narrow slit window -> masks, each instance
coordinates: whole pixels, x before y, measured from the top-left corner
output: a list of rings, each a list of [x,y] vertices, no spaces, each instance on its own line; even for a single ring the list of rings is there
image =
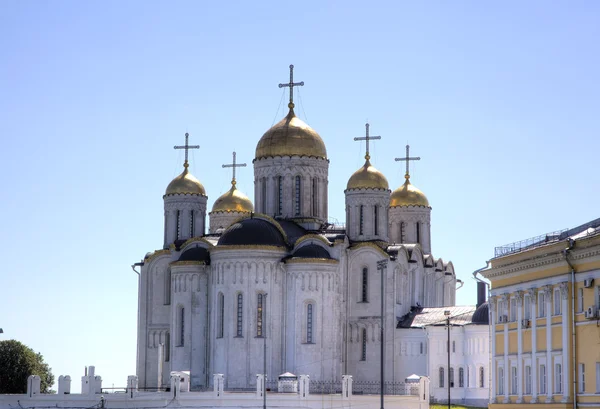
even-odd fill
[[[176,231],[177,239],[181,238],[180,237],[181,232],[180,231],[180,212],[178,209],[176,212]]]
[[[361,298],[361,302],[368,302],[368,270],[367,268],[363,268],[362,273],[362,285]]]
[[[462,368],[459,368],[459,387],[464,387],[464,368],[460,367]]]
[[[219,293],[218,298],[218,315],[217,334],[217,338],[223,338],[224,334],[224,297],[223,293]]]
[[[168,331],[165,333],[164,352],[164,360],[165,362],[169,362],[170,358],[170,334]]]
[[[317,208],[317,179],[313,177],[312,184],[312,210],[313,216],[317,216],[318,213]]]
[[[279,175],[278,180],[278,201],[277,214],[281,216],[283,213],[283,177]]]
[[[170,305],[171,301],[171,280],[172,274],[170,268],[168,268],[165,273],[164,282],[165,289],[164,296],[165,296],[164,301],[164,305]]]
[[[190,237],[195,237],[194,232],[195,225],[194,220],[194,210],[191,210],[190,213]]]
[[[243,294],[239,293],[237,296],[237,327],[236,336],[238,337],[242,337],[243,335]]]
[[[361,361],[366,361],[367,343],[367,330],[363,328],[362,331],[362,342],[361,357]]]
[[[257,301],[257,315],[256,320],[257,318],[257,337],[263,337],[264,332],[263,331],[263,315],[264,311],[263,300],[263,294],[258,294]]]
[[[484,372],[484,367],[480,367],[479,370],[479,386],[480,388],[484,388],[485,386],[484,378],[485,370]]]
[[[307,307],[307,319],[306,326],[307,324],[306,331],[307,337],[306,342],[309,343],[313,343],[313,304],[308,304]]]
[[[262,179],[261,186],[262,191],[261,196],[262,211],[266,214],[267,212],[267,179],[263,177]]]
[[[421,242],[421,225],[418,221],[416,224],[416,242],[420,244]]]
[[[179,331],[180,329],[179,338],[179,344],[180,346],[184,346],[185,332],[185,309],[181,306],[179,313],[180,311],[179,322]]]
[[[444,368],[440,367],[439,370],[439,386],[440,388],[444,388],[444,382],[445,384],[444,376],[444,372],[445,374]]]
[[[301,212],[301,177],[296,175],[295,180],[295,216],[300,216]]]
[[[454,369],[452,366],[449,371],[449,384],[450,388],[454,388],[455,387],[454,382]]]
[[[406,240],[405,236],[406,232],[405,233],[406,227],[405,222],[401,222],[400,225],[400,243],[402,244],[406,242]]]
[[[364,216],[364,206],[362,205],[360,205],[359,212],[359,235],[363,235]]]
[[[378,215],[378,206],[374,206],[374,235],[378,235],[378,222],[379,224]]]

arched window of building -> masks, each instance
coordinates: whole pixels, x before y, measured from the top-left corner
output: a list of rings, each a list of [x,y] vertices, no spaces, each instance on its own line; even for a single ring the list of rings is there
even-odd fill
[[[405,234],[406,236],[406,227],[405,222],[401,222],[400,225],[400,230],[399,239],[401,244],[405,243],[406,241]]]
[[[362,331],[362,342],[361,357],[361,361],[366,361],[367,343],[367,330],[363,328]]]
[[[424,346],[423,342],[420,342],[420,354],[423,354],[424,352]]]
[[[312,181],[312,212],[313,216],[317,216],[318,212],[317,199],[318,194],[317,183],[317,178],[313,178]]]
[[[180,306],[179,309],[178,319],[179,333],[179,338],[178,342],[179,346],[184,346],[185,332],[185,311],[184,307]]]
[[[440,388],[444,388],[444,382],[445,384],[444,378],[444,374],[445,372],[443,367],[440,367],[439,370],[439,386]]]
[[[278,180],[278,198],[277,215],[281,216],[283,213],[283,183],[283,177],[279,175]]]
[[[504,371],[502,367],[498,368],[498,383],[497,388],[499,396],[504,394]]]
[[[452,366],[449,370],[449,385],[452,389],[455,385],[454,384],[454,369]]]
[[[190,213],[190,237],[194,237],[194,217],[194,210],[191,210]]]
[[[237,297],[237,321],[236,330],[237,328],[236,335],[238,337],[243,337],[243,294],[238,292]]]
[[[374,219],[374,235],[378,235],[378,222],[379,224],[378,215],[378,207],[376,204],[374,207],[374,215],[373,213]]]
[[[460,367],[459,370],[459,387],[464,387],[464,368]]]
[[[301,177],[296,175],[295,180],[295,199],[294,203],[295,207],[295,211],[294,212],[295,216],[300,216],[301,212]]]
[[[480,388],[484,388],[485,386],[484,379],[484,375],[485,371],[483,366],[479,368],[479,386]]]
[[[416,224],[416,242],[420,244],[421,242],[421,224],[422,223],[418,222]]]
[[[218,320],[217,325],[217,338],[223,338],[224,334],[224,297],[223,293],[219,293],[218,296],[218,304],[217,309],[218,307],[217,320]]]
[[[313,338],[313,322],[314,324],[313,315],[313,311],[314,307],[312,303],[308,303],[310,304],[307,304],[306,327],[306,342],[310,344],[314,343]]]
[[[368,302],[368,270],[365,266],[362,271],[362,279],[361,298],[361,302]]]
[[[456,351],[456,343],[453,339],[452,344],[452,352],[455,353]]]
[[[260,292],[257,297],[257,306],[256,317],[257,337],[263,337],[264,335],[263,323],[264,311],[264,295]]]
[[[359,212],[359,235],[363,235],[364,227],[364,206],[362,205],[360,205]]]

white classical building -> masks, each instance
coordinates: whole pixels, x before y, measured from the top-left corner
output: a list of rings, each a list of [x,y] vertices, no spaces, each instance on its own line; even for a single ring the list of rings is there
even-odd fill
[[[422,341],[426,346],[414,347],[413,330],[399,325],[412,313],[454,306],[457,279],[452,263],[432,256],[430,230],[431,207],[425,195],[411,184],[407,166],[406,181],[392,192],[385,176],[371,165],[367,144],[366,163],[349,178],[346,188],[346,226],[328,224],[328,181],[329,163],[326,147],[319,134],[295,116],[291,95],[288,114],[258,140],[254,158],[254,203],[236,188],[235,173],[231,189],[215,201],[206,224],[208,197],[202,183],[188,172],[187,153],[183,172],[169,184],[164,195],[164,241],[161,249],[147,254],[140,264],[138,339],[137,375],[142,389],[167,385],[170,371],[189,371],[192,391],[212,386],[213,374],[224,374],[225,388],[254,388],[265,363],[270,380],[285,372],[310,375],[311,381],[334,381],[351,374],[356,382],[379,380],[381,329],[380,299],[384,300],[385,381],[402,381],[411,374],[428,375],[437,369],[437,354],[427,353],[437,347],[434,328]],[[463,331],[460,345],[471,345],[470,331]],[[387,260],[387,266],[378,271],[378,261]],[[384,277],[384,295],[380,289],[381,273]]]

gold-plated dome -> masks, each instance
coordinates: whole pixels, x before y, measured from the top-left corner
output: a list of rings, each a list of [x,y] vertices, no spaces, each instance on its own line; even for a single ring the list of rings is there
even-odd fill
[[[318,133],[300,119],[296,117],[292,106],[287,116],[268,130],[261,138],[257,145],[256,150],[255,158],[258,159],[266,157],[285,156],[309,156],[326,159],[327,155],[325,144]]]
[[[253,212],[253,205],[250,199],[236,188],[236,183],[232,180],[232,186],[230,190],[219,197],[215,202],[212,208],[212,212]]]
[[[188,164],[187,161],[184,165],[184,171],[170,182],[166,190],[165,195],[181,194],[185,194],[202,195],[206,196],[205,188],[188,170]]]
[[[364,189],[368,188],[375,189],[389,189],[389,185],[387,179],[382,173],[372,166],[367,155],[365,164],[351,176],[347,184],[347,189]]]
[[[410,183],[410,179],[408,175],[405,176],[406,180],[405,183],[397,189],[392,192],[390,200],[390,207],[409,206],[413,206],[430,207],[428,200],[424,193],[415,187]]]

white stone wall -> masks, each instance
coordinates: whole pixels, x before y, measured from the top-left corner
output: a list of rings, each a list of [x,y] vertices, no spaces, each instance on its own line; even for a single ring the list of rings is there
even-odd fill
[[[266,214],[270,216],[282,216],[288,218],[298,217],[303,218],[314,218],[327,222],[328,214],[328,173],[329,163],[327,159],[294,156],[288,157],[262,158],[254,161],[255,195],[254,201],[256,212]],[[296,176],[301,176],[301,215],[296,215],[294,210],[295,198],[295,187],[294,180]],[[279,215],[278,206],[279,190],[278,181],[279,176],[283,176],[283,211]],[[314,178],[317,182],[316,205],[316,213],[313,209],[313,194],[312,182]],[[266,198],[263,198],[263,191],[266,191]],[[262,187],[266,184],[266,188]]]
[[[388,234],[390,243],[417,243],[417,223],[420,223],[420,244],[425,254],[431,254],[431,222],[430,217],[432,208],[408,206],[410,207],[393,207],[389,208],[388,224],[389,232]],[[401,239],[401,230],[400,225],[403,221],[405,223],[404,240]]]
[[[377,240],[388,241],[388,211],[390,196],[390,191],[382,189],[352,189],[345,191],[346,217],[346,223],[347,233],[350,239],[354,241],[362,241]],[[363,211],[362,233],[361,231],[360,210],[362,205]],[[377,228],[375,228],[375,206],[378,210],[377,215]]]
[[[164,243],[163,248],[166,248],[176,240],[186,240],[193,237],[203,236],[205,232],[205,227],[207,196],[184,194],[176,194],[164,197],[164,214],[165,218],[164,231]],[[193,232],[192,229],[192,213],[193,215]],[[176,219],[179,211],[179,221]]]
[[[216,212],[209,212],[209,233],[216,233],[219,231],[223,231],[229,227],[232,223],[249,214],[248,212],[229,212],[220,211]]]

